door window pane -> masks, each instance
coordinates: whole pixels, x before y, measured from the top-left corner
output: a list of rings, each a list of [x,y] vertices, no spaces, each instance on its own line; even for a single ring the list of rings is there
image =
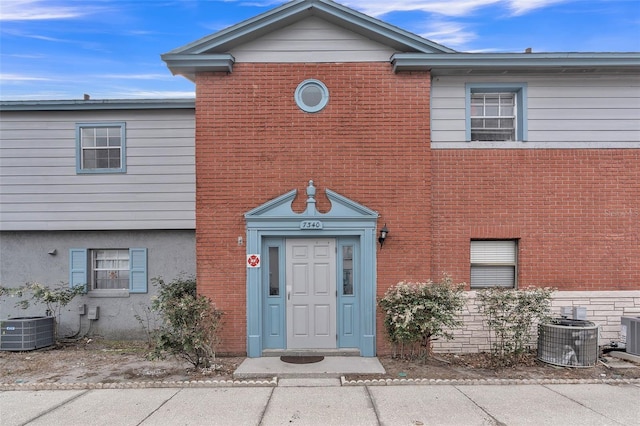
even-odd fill
[[[343,281],[343,295],[354,295],[353,276],[353,246],[343,246],[342,251],[342,259]]]
[[[280,282],[279,259],[279,247],[269,247],[269,296],[280,296]]]

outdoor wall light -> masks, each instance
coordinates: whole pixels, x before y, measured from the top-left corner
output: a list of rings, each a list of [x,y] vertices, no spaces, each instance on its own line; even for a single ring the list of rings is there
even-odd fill
[[[381,247],[381,249],[389,232],[385,223],[383,227],[380,231],[380,235],[378,239],[379,242]]]
[[[53,250],[48,251],[48,254],[54,256],[57,254],[57,250],[55,249],[51,249]]]

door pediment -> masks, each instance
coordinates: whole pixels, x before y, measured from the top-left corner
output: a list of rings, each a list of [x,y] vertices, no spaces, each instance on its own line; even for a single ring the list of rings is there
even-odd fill
[[[248,225],[250,228],[259,224],[265,221],[272,222],[277,219],[282,220],[290,219],[296,221],[303,219],[310,218],[333,221],[361,219],[360,220],[375,222],[379,216],[377,212],[331,190],[326,189],[325,193],[331,205],[330,211],[322,213],[317,210],[315,197],[316,189],[311,180],[307,188],[307,206],[304,212],[300,213],[293,212],[292,204],[297,194],[296,188],[251,210],[244,215]]]

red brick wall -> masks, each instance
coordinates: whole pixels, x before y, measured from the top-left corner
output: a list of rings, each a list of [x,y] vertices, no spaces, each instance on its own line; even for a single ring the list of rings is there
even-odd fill
[[[389,63],[344,64],[236,64],[233,73],[205,73],[197,75],[196,128],[196,168],[197,172],[196,233],[199,291],[212,298],[225,313],[222,352],[244,352],[246,348],[246,289],[245,246],[238,246],[238,236],[246,237],[243,213],[294,188],[300,191],[293,208],[300,212],[304,209],[306,182],[312,178],[318,190],[318,210],[327,211],[329,207],[323,190],[329,188],[380,213],[379,228],[386,222],[390,232],[385,248],[378,252],[378,295],[400,279],[425,279],[431,270],[430,189],[429,111],[430,79],[426,72],[394,74]],[[329,105],[317,114],[304,113],[295,105],[294,92],[299,83],[308,78],[320,79],[330,90]],[[378,321],[379,343],[384,345],[382,321]]]
[[[455,280],[469,282],[469,240],[475,238],[519,238],[519,286],[552,286],[562,290],[636,290],[640,288],[640,152],[636,150],[564,150],[537,150],[433,150],[432,155],[432,203],[433,228],[432,275],[446,270]]]
[[[640,160],[638,150],[429,150],[429,73],[393,73],[388,63],[346,64],[236,64],[233,73],[204,73],[197,76],[196,139],[197,196],[196,201],[198,280],[200,292],[212,298],[225,313],[222,352],[243,353],[246,349],[246,246],[238,246],[238,237],[245,239],[245,212],[296,187],[301,195],[294,202],[295,211],[304,211],[306,181],[313,179],[318,190],[318,210],[329,210],[323,189],[329,188],[381,213],[380,228],[385,222],[391,232],[383,250],[378,250],[378,297],[399,280],[422,280],[448,272],[457,281],[469,281],[469,240],[476,238],[519,239],[519,285],[554,286],[561,290],[637,290],[640,282]],[[330,90],[330,104],[317,114],[304,113],[295,105],[294,92],[300,82],[309,78],[320,79]],[[378,315],[378,349],[381,354],[388,350],[381,319]]]

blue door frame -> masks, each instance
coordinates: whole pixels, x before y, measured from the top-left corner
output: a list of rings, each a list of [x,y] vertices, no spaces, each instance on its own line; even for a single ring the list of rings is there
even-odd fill
[[[247,268],[247,353],[249,357],[260,357],[264,349],[286,349],[286,333],[282,332],[286,320],[283,285],[285,267],[284,242],[287,238],[310,238],[319,237],[336,239],[338,250],[338,316],[337,320],[338,334],[338,348],[359,348],[362,357],[376,356],[376,332],[375,314],[376,302],[376,245],[375,235],[378,213],[328,189],[324,192],[331,203],[331,210],[326,213],[317,212],[315,205],[315,188],[311,180],[307,189],[307,209],[302,213],[293,212],[291,205],[297,194],[297,190],[290,191],[246,213],[245,218],[247,225],[247,255],[259,254],[262,259],[260,268]],[[344,294],[341,249],[346,245],[353,246],[353,278],[357,284],[353,294]],[[278,294],[269,294],[269,249],[279,250],[278,265],[280,278]]]

